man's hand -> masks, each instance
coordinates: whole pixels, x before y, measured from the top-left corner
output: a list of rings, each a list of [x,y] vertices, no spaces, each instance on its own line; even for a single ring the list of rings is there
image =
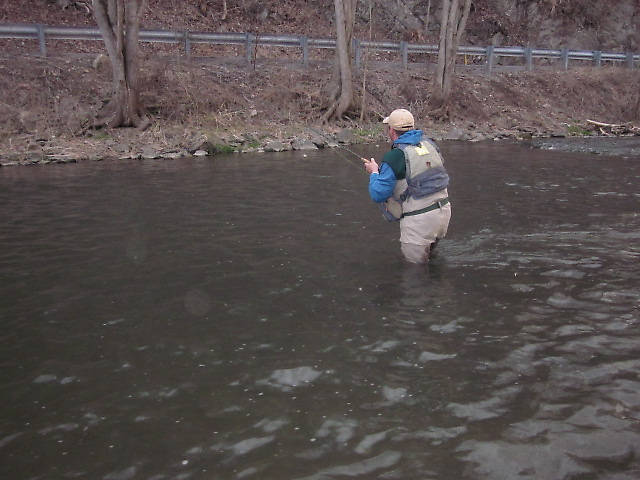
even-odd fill
[[[375,173],[379,173],[379,167],[374,158],[369,159],[371,160],[364,159],[366,158],[361,158],[364,164],[365,170],[370,174]]]

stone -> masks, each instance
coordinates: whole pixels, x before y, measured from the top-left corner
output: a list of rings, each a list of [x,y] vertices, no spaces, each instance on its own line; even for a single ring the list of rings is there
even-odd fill
[[[340,143],[347,144],[354,143],[354,138],[355,138],[353,133],[352,130],[348,129],[344,128],[346,129],[341,129],[335,136],[337,142]]]
[[[163,154],[162,153],[162,158],[171,159],[176,159],[183,158],[189,156],[189,153],[185,151],[176,151],[174,152],[167,152]]]
[[[456,127],[454,127],[445,134],[444,139],[447,140],[465,140],[467,136],[467,134],[462,130]]]
[[[269,141],[264,147],[264,151],[267,152],[280,152],[289,150],[289,146],[284,144],[283,142],[277,141]]]
[[[197,137],[190,142],[187,149],[191,154],[199,150],[203,150],[212,155],[219,150],[219,146],[224,145],[227,143],[225,140],[219,137],[214,134],[204,134]],[[240,139],[240,144],[242,143],[242,139]]]
[[[106,145],[109,146],[113,150],[118,153],[125,153],[129,151],[129,146],[122,143],[116,142],[112,142],[114,143],[110,145]]]
[[[294,139],[292,143],[292,146],[293,150],[317,150],[318,148],[312,141],[304,139]]]
[[[311,138],[311,141],[319,148],[324,148],[328,146],[328,144],[327,140],[319,135],[315,134],[313,134]]]
[[[155,147],[148,145],[143,147],[141,157],[144,159],[155,159],[160,158],[160,154],[159,153],[156,149]]]
[[[208,152],[204,150],[196,150],[193,154],[193,155],[198,157],[207,156],[208,154]]]

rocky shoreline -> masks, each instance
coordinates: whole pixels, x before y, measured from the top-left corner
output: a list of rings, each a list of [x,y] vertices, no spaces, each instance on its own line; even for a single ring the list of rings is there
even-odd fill
[[[173,141],[167,139],[166,132],[160,130],[149,139],[132,129],[121,129],[97,136],[82,138],[75,137],[69,138],[34,139],[23,138],[21,143],[15,144],[15,150],[11,152],[0,152],[0,167],[74,163],[82,161],[175,159],[192,157],[213,156],[225,153],[247,153],[280,152],[294,150],[315,150],[325,148],[334,148],[340,145],[352,145],[378,142],[386,140],[380,131],[368,131],[345,128],[334,131],[319,131],[318,127],[314,127],[315,132],[302,125],[299,130],[304,133],[283,139],[266,133],[251,132],[216,134],[199,133],[190,135],[184,131],[179,142],[173,134]],[[510,139],[521,140],[532,139],[531,135],[524,132],[503,132],[491,136],[473,132],[466,132],[455,128],[445,132],[436,132],[429,130],[429,135],[436,140],[456,140],[473,141]],[[153,137],[164,137],[163,141]]]
[[[253,153],[315,150],[343,145],[369,144],[386,141],[379,126],[375,126],[370,130],[343,128],[334,131],[301,125],[298,129],[300,134],[283,138],[264,132],[254,132],[192,133],[188,131],[179,132],[158,128],[151,132],[140,132],[134,129],[118,129],[107,132],[103,131],[88,137],[79,137],[42,139],[23,137],[21,143],[16,143],[14,152],[0,152],[0,167],[75,163],[83,161],[124,160],[155,160],[213,156],[232,153]],[[522,129],[486,134],[480,130],[468,131],[454,127],[447,130],[425,129],[430,137],[437,141],[447,140],[476,142],[483,141],[526,141],[533,147],[542,149],[623,156],[640,156],[640,136],[568,136],[562,133],[544,132],[533,132]]]

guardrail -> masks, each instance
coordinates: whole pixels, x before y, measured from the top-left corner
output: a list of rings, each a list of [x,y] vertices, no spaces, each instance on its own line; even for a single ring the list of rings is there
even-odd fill
[[[255,61],[256,46],[300,48],[302,55],[302,63],[306,66],[309,60],[309,49],[336,49],[336,39],[325,39],[309,38],[305,36],[240,33],[179,32],[156,30],[141,30],[139,37],[141,42],[152,42],[183,44],[186,56],[191,56],[191,44],[230,45],[244,46],[247,62]],[[484,61],[489,72],[493,70],[500,57],[519,57],[524,59],[524,68],[532,71],[534,67],[534,59],[544,59],[560,61],[564,69],[569,69],[569,61],[588,61],[599,68],[605,61],[623,63],[629,68],[635,68],[640,61],[640,55],[632,52],[620,53],[612,53],[597,51],[561,49],[544,49],[514,46],[510,47],[489,46],[485,47],[469,46],[459,46],[457,55],[485,57]],[[38,24],[27,25],[11,24],[0,24],[0,38],[30,39],[39,41],[39,56],[47,56],[47,40],[78,40],[103,41],[98,27],[55,27]],[[355,66],[359,67],[362,61],[362,54],[364,50],[389,52],[399,54],[404,69],[409,66],[409,54],[438,54],[438,45],[414,44],[406,42],[379,42],[361,41],[356,39],[353,43]]]

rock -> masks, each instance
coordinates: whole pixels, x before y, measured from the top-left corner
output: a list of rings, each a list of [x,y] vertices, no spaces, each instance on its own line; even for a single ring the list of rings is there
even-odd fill
[[[456,127],[455,127],[450,130],[444,135],[444,140],[463,140],[467,139],[468,135],[462,130]]]
[[[475,132],[471,134],[469,140],[472,142],[477,142],[486,140],[488,138],[487,135],[480,132]]]
[[[162,158],[171,159],[175,159],[184,158],[189,156],[189,152],[183,150],[181,151],[167,152],[162,154]]]
[[[113,150],[118,153],[125,153],[129,151],[130,150],[129,146],[121,143],[115,142],[111,145],[107,145]]]
[[[267,152],[280,152],[289,150],[290,146],[283,143],[284,142],[276,141],[269,141],[264,147],[264,151]]]
[[[342,143],[347,144],[353,143],[355,138],[353,132],[349,129],[341,129],[335,136],[336,139],[338,143]]]
[[[160,154],[156,148],[150,145],[147,145],[143,147],[141,157],[144,159],[155,159],[160,158]]]
[[[198,157],[207,156],[208,154],[208,152],[204,150],[198,150],[194,152],[193,155]]]
[[[221,152],[221,147],[225,146],[227,143],[225,140],[219,137],[214,134],[203,134],[192,140],[188,145],[187,149],[190,153],[194,153],[199,150],[203,150],[211,155]],[[242,141],[240,138],[240,144]]]
[[[77,163],[77,160],[74,158],[64,157],[62,158],[57,158],[55,159],[55,163],[64,164],[73,163]]]
[[[311,141],[319,148],[324,148],[328,146],[328,144],[327,140],[319,135],[315,134],[312,134]]]
[[[312,141],[304,139],[294,139],[292,143],[292,146],[293,150],[317,150],[318,148]]]

